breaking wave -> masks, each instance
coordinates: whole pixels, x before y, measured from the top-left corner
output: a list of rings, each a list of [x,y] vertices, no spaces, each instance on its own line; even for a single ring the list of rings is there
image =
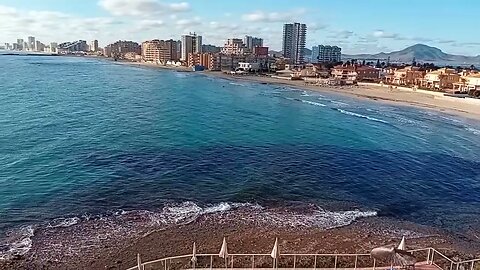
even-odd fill
[[[388,124],[388,122],[384,120],[383,120],[368,116],[353,112],[347,111],[342,109],[336,108],[337,111],[344,114],[353,116],[366,119],[373,121],[379,122],[383,123]]]
[[[224,202],[216,204],[201,206],[193,202],[167,204],[157,211],[143,210],[134,210],[128,211],[120,210],[97,216],[85,215],[77,217],[59,218],[42,225],[23,227],[10,233],[6,240],[0,244],[0,259],[9,259],[15,256],[24,256],[35,245],[34,240],[40,243],[35,249],[36,253],[41,252],[48,256],[55,257],[56,249],[59,245],[68,247],[69,255],[74,256],[87,252],[85,247],[102,246],[107,242],[140,237],[152,231],[190,223],[199,220],[199,218],[212,219],[219,222],[242,222],[248,224],[262,224],[266,226],[285,227],[314,227],[324,229],[330,229],[345,226],[350,224],[359,218],[376,216],[378,212],[357,210],[345,211],[330,211],[314,206],[302,211],[287,208],[266,208],[258,204],[246,203],[236,203]],[[40,239],[33,239],[34,235]]]
[[[326,105],[321,103],[311,101],[305,100],[301,100],[301,102],[312,105],[316,106],[325,107],[326,107]]]

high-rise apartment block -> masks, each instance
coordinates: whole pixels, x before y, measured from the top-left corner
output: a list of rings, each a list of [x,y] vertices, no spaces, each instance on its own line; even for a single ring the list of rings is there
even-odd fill
[[[296,23],[291,24],[285,24],[283,30],[283,44],[282,48],[284,57],[289,59],[290,64],[304,64],[304,52],[306,41],[306,36],[307,28],[306,24]]]
[[[312,63],[333,63],[340,62],[341,60],[341,48],[337,46],[321,45],[316,46],[312,47]]]
[[[188,59],[188,54],[191,53],[201,53],[202,51],[202,36],[196,35],[195,33],[191,33],[188,35],[183,35],[182,38],[181,43],[182,49],[181,60],[183,61],[187,61]]]

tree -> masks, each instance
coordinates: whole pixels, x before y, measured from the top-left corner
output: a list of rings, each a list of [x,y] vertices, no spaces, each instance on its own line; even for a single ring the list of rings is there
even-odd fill
[[[378,68],[382,67],[381,66],[380,61],[381,60],[377,59],[377,62],[375,67]]]
[[[364,59],[362,62],[362,66],[365,66],[366,65],[366,61]]]
[[[476,70],[476,67],[472,64],[470,67],[471,70]]]

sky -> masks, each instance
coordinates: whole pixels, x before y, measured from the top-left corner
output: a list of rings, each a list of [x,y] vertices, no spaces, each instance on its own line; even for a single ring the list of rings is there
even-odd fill
[[[246,0],[240,1],[218,0],[29,0],[0,0],[0,44],[16,42],[17,37],[25,39],[29,36],[34,36],[43,43],[98,39],[102,47],[117,40],[133,40],[139,42],[151,39],[180,39],[180,35],[192,32],[202,35],[204,44],[222,45],[227,38],[240,37],[251,35],[263,38],[265,45],[274,50],[281,50],[282,30],[284,23],[299,22],[307,24],[307,48],[320,44],[340,46],[345,54],[389,52],[419,43],[437,47],[448,53],[468,55],[480,55],[479,15],[480,1],[476,0],[279,0]]]

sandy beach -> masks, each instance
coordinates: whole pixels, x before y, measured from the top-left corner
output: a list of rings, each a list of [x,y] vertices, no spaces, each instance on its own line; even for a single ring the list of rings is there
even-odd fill
[[[227,79],[240,80],[269,84],[276,84],[292,86],[302,89],[307,89],[313,91],[317,91],[325,93],[334,93],[368,99],[376,101],[405,106],[411,106],[425,108],[440,111],[445,113],[473,119],[480,119],[480,100],[456,98],[443,96],[443,93],[424,91],[414,91],[405,87],[401,87],[390,89],[386,86],[382,86],[378,84],[365,84],[361,83],[357,86],[328,87],[311,85],[306,84],[300,80],[284,80],[265,76],[239,75],[235,76],[218,72],[204,72],[210,76],[215,76]]]

